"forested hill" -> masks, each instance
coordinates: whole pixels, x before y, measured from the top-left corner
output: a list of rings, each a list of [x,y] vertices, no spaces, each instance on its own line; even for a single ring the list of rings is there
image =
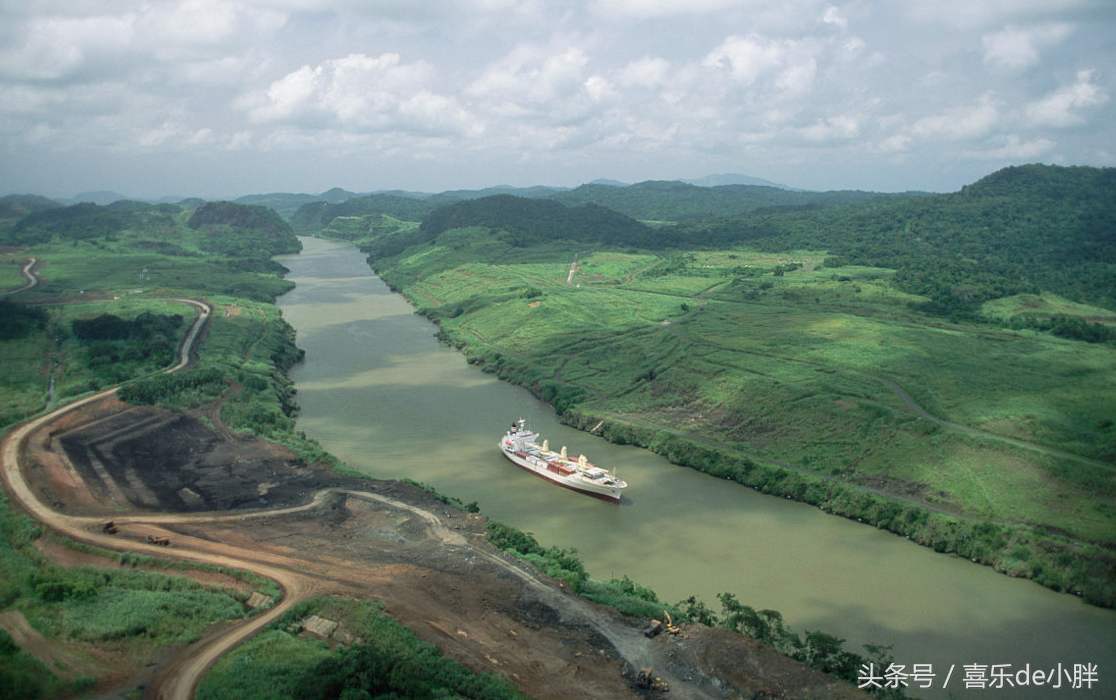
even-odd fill
[[[734,216],[766,208],[818,208],[841,204],[865,202],[877,198],[893,198],[900,195],[885,195],[871,192],[849,191],[815,192],[791,191],[774,187],[750,185],[728,185],[712,187],[703,187],[676,181],[649,181],[623,187],[588,183],[572,190],[552,194],[548,198],[572,206],[592,203],[607,207],[635,219],[653,221],[689,222]]]
[[[453,228],[476,227],[488,227],[502,229],[506,235],[505,240],[516,246],[557,239],[572,240],[619,245],[642,245],[651,229],[625,215],[599,205],[592,204],[570,207],[551,200],[530,199],[506,195],[497,195],[484,198],[459,202],[437,209],[423,220],[420,231],[432,236]]]
[[[392,194],[372,194],[334,203],[323,201],[310,202],[299,207],[291,217],[291,225],[297,232],[304,233],[315,232],[327,228],[335,217],[355,217],[385,214],[405,221],[419,221],[434,209],[435,205],[422,199]]]
[[[298,252],[301,246],[290,226],[278,213],[262,205],[245,205],[228,202],[209,202],[197,208],[187,222],[187,227],[206,233],[205,249],[236,257],[255,257]]]
[[[670,245],[677,247],[746,245],[768,251],[802,249],[827,250],[838,262],[898,269],[894,281],[904,290],[934,299],[928,310],[951,314],[972,312],[982,301],[1018,293],[1047,291],[1116,310],[1116,169],[1030,165],[1003,169],[955,193],[894,201],[873,200],[867,204],[809,212],[749,215],[675,230]]]
[[[36,195],[7,195],[0,198],[0,219],[18,219],[33,213],[50,209],[60,208],[62,205],[48,198]]]
[[[0,241],[10,245],[32,245],[47,242],[54,238],[65,240],[81,240],[110,235],[123,230],[138,228],[162,228],[174,226],[174,216],[182,210],[171,204],[153,205],[136,202],[120,201],[108,206],[85,203],[65,207],[45,208],[27,215],[17,221],[11,229],[0,236]]]
[[[336,204],[360,195],[338,188],[333,188],[319,195],[305,194],[275,193],[243,196],[234,200],[237,204],[256,205],[262,205],[274,210],[288,220],[292,218],[300,207],[306,204],[317,202]]]

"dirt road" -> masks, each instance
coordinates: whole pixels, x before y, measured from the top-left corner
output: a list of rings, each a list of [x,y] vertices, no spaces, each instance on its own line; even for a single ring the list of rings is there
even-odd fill
[[[0,292],[0,296],[15,294],[35,287],[39,282],[38,276],[33,273],[33,266],[37,263],[37,259],[32,257],[24,265],[21,270],[22,274],[26,278],[27,283],[20,287],[6,291]]]
[[[129,407],[114,399],[112,388],[15,427],[0,443],[0,472],[11,501],[55,533],[99,548],[180,559],[249,571],[277,582],[282,600],[270,609],[204,637],[167,662],[154,676],[144,697],[183,700],[194,697],[200,679],[218,658],[309,597],[332,595],[383,601],[389,614],[473,670],[503,672],[536,698],[619,698],[646,695],[621,674],[621,667],[650,668],[671,686],[670,697],[695,699],[752,696],[759,692],[774,697],[861,697],[858,692],[748,639],[690,625],[679,634],[650,639],[640,634],[640,623],[569,593],[561,585],[492,547],[485,536],[485,518],[446,507],[426,491],[397,483],[347,479],[304,464],[278,446],[206,426],[219,411],[169,415],[159,409]],[[211,310],[200,302],[182,300],[201,309],[170,372],[185,368]],[[101,447],[96,467],[82,457],[92,444]],[[148,536],[168,537],[173,546],[149,544]],[[115,521],[116,535],[101,531],[105,520]],[[268,507],[246,508],[249,503],[266,503]]]

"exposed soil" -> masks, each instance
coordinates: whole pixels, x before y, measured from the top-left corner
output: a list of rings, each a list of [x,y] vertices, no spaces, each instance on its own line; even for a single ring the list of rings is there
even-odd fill
[[[211,409],[175,415],[152,407],[129,407],[110,397],[59,417],[28,436],[24,476],[39,499],[69,516],[82,516],[88,541],[114,548],[239,566],[277,578],[285,590],[285,602],[272,611],[276,615],[296,600],[321,594],[383,601],[385,610],[445,653],[475,670],[502,672],[538,698],[613,698],[660,695],[680,698],[863,697],[859,692],[738,635],[693,624],[649,640],[639,632],[643,622],[575,597],[556,582],[491,547],[485,536],[485,517],[448,507],[427,491],[396,482],[348,479],[302,462],[281,446],[228,432]],[[133,668],[118,674],[121,694],[138,682],[148,683],[152,697],[189,697],[193,688],[180,688],[189,663],[201,669],[222,651],[204,652],[229,635],[218,631],[189,647],[145,659],[152,668]],[[43,539],[37,544],[48,557],[65,564],[114,564],[108,559],[67,549],[54,540]],[[636,687],[633,670],[649,667],[671,687],[667,693]],[[226,629],[245,637],[274,615],[270,612]],[[198,574],[209,584],[243,586],[242,581],[218,574]],[[116,535],[101,534],[99,525],[112,519],[120,530]],[[147,536],[168,536],[169,547],[147,545]],[[40,642],[32,652],[54,655]]]

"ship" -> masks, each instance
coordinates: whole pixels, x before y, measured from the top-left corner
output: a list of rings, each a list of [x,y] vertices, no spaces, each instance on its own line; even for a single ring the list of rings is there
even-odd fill
[[[505,457],[521,468],[560,486],[618,504],[623,490],[628,484],[616,478],[614,472],[592,465],[583,454],[575,461],[568,458],[565,445],[559,452],[550,451],[548,440],[539,441],[539,434],[525,428],[525,419],[520,419],[511,426],[498,445]]]

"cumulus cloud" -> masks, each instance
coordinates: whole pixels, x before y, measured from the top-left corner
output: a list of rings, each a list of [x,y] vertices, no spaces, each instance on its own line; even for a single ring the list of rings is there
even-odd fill
[[[704,14],[740,6],[742,4],[756,4],[737,0],[598,0],[593,3],[595,11],[606,16],[640,18],[666,17],[683,15]]]
[[[772,86],[778,89],[795,93],[805,92],[810,88],[817,70],[816,49],[812,42],[790,39],[773,39],[754,34],[743,36],[730,36],[706,56],[703,62],[703,66],[727,71],[736,81],[749,86],[761,80],[769,80]]]
[[[835,6],[828,6],[825,11],[822,20],[824,23],[834,25],[843,30],[848,29],[848,21],[846,16]]]
[[[996,126],[1002,116],[990,96],[984,95],[976,105],[966,105],[954,107],[939,113],[924,117],[916,121],[911,130],[912,135],[921,139],[955,141],[984,137]]]
[[[441,134],[478,135],[484,128],[452,95],[439,94],[427,86],[433,74],[433,67],[422,61],[404,62],[399,54],[388,53],[375,57],[354,53],[342,58],[329,60],[313,67],[303,66],[272,82],[263,94],[248,94],[237,103],[247,111],[252,121],[261,124],[278,124],[308,130],[353,130],[359,133],[396,131]]]
[[[7,78],[37,80],[59,80],[72,77],[79,73],[89,74],[99,66],[102,73],[109,71],[105,64],[133,41],[136,16],[129,14],[123,16],[63,17],[49,17],[34,19],[25,29],[22,43],[0,53],[0,72]]]
[[[902,4],[903,13],[911,20],[921,23],[945,25],[962,29],[982,29],[992,26],[1002,26],[1018,18],[1040,18],[1080,8],[1088,8],[1092,0],[1060,0],[1056,2],[1044,0],[906,0]]]
[[[860,127],[858,122],[854,117],[842,115],[822,119],[818,119],[815,123],[800,130],[802,137],[808,141],[819,142],[825,142],[851,139],[857,137],[860,132]]]
[[[379,154],[472,163],[479,157],[533,169],[536,181],[548,180],[547,163],[575,164],[586,178],[639,176],[612,171],[616,162],[657,163],[664,175],[676,162],[720,172],[747,163],[789,169],[792,162],[810,162],[809,176],[844,157],[927,164],[957,159],[980,164],[1056,155],[1068,161],[1096,162],[1116,131],[1109,95],[1116,84],[1105,69],[1116,61],[1110,41],[1116,18],[1088,10],[1093,0],[913,0],[899,4],[801,0],[783,5],[750,0],[447,0],[437,3],[402,0],[39,0],[0,7],[0,147],[114,152],[228,152],[249,161],[256,151],[285,149],[283,157],[317,159],[322,151],[360,164]],[[832,186],[871,187],[872,183],[831,182]],[[1053,143],[1055,128],[1069,132]]]
[[[1025,29],[1009,26],[999,31],[982,35],[981,39],[984,52],[983,60],[985,65],[1003,69],[1021,69],[1031,67],[1040,61],[1040,47],[1061,41],[1069,35],[1070,27],[1064,23]]]
[[[1073,85],[1062,88],[1047,96],[1026,106],[1026,118],[1029,125],[1037,127],[1068,127],[1085,123],[1083,113],[1086,109],[1106,103],[1109,97],[1104,90],[1093,82],[1094,74],[1090,69],[1077,72],[1076,81]]]
[[[1026,141],[1016,134],[1010,134],[997,140],[998,144],[986,149],[967,149],[961,153],[963,157],[983,160],[1017,162],[1023,162],[1035,159],[1052,151],[1057,146],[1054,141],[1044,138],[1038,138]]]

